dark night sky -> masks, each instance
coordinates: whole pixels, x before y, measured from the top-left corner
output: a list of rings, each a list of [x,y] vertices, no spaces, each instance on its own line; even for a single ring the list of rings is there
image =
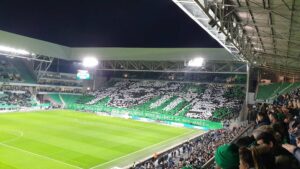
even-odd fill
[[[220,45],[195,23],[178,7],[170,0],[38,0],[1,0],[0,7],[0,30],[7,31],[39,39],[73,47],[80,46],[111,47],[220,47]]]

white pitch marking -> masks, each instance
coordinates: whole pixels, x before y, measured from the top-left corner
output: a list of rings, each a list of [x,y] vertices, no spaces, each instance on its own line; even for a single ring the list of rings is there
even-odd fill
[[[165,142],[167,142],[171,140],[175,140],[176,138],[181,137],[184,135],[187,135],[195,131],[193,130],[187,133],[182,134],[178,136],[168,139],[158,143],[152,145],[136,151],[120,157],[114,159],[110,161],[105,162],[90,168],[91,169],[95,169],[104,165],[120,159],[124,158],[133,154],[135,154],[141,151],[143,151],[149,149]]]
[[[59,163],[73,167],[79,169],[83,169],[83,168],[69,164],[55,159],[45,156],[38,154],[22,149],[12,146],[6,144],[2,142],[0,142],[0,145],[13,149],[21,151],[35,156],[41,157],[48,160],[57,162],[58,163]]]
[[[7,132],[7,133],[15,135],[13,132],[16,132],[17,133],[15,138],[5,140],[1,142],[0,143],[5,143],[12,142],[19,139],[19,138],[23,137],[24,134],[23,131],[15,130],[6,130],[11,132]],[[3,131],[5,132],[4,129]]]

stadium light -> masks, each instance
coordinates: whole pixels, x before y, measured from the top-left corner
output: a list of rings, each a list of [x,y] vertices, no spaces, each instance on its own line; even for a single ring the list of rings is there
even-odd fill
[[[92,68],[98,65],[98,60],[94,57],[85,57],[82,62],[82,65],[85,67]]]
[[[189,61],[188,64],[189,67],[199,67],[203,66],[204,60],[203,58],[199,57],[197,58],[195,58]]]
[[[0,50],[1,52],[5,52],[14,54],[25,55],[30,55],[30,52],[27,51],[22,49],[18,49],[10,47],[4,46],[0,46]]]

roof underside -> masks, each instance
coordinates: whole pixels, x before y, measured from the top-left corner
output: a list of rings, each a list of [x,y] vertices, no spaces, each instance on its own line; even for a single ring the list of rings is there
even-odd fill
[[[206,60],[218,60],[227,61],[234,60],[233,56],[223,48],[130,48],[108,47],[94,47],[74,48],[60,45],[48,42],[27,37],[3,31],[0,31],[0,46],[6,46],[25,50],[35,54],[45,56],[63,59],[68,60],[80,60],[86,56],[93,56],[98,58],[101,60],[150,60],[161,61],[180,60],[185,61],[192,58],[198,57],[202,57]]]
[[[224,61],[233,60],[232,55],[223,48],[72,48],[71,52],[72,59],[80,60],[84,56],[95,56],[102,60],[143,60],[148,61],[146,60],[157,61],[186,61],[193,58],[197,57],[201,57],[207,60],[220,60]]]
[[[251,0],[237,0],[234,2],[238,5],[237,14],[245,26],[244,27],[256,53],[257,61],[266,67],[276,70],[289,73],[299,71],[300,67],[299,61],[300,55],[299,57],[300,52],[299,48],[300,42],[300,0]]]
[[[226,48],[232,52],[237,54],[240,59],[245,59],[257,66],[258,66],[287,74],[295,74],[300,72],[300,48],[300,0],[173,0],[176,4],[201,26],[205,28],[211,34]]]

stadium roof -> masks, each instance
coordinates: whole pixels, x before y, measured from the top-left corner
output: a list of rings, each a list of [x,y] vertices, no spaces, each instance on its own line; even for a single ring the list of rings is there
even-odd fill
[[[103,60],[169,60],[185,60],[196,57],[202,57],[207,60],[233,60],[233,56],[223,48],[130,48],[108,47],[92,47],[74,48],[56,44],[23,36],[3,31],[0,31],[0,45],[7,46],[19,49],[24,49],[36,54],[58,58],[69,60],[80,60],[86,56],[93,56]]]
[[[172,0],[196,22],[202,27],[206,29],[213,36],[226,47],[230,50],[239,54],[241,59],[245,59],[257,66],[277,71],[288,74],[290,73],[295,74],[300,72],[300,0],[229,0],[225,1],[221,0]]]

